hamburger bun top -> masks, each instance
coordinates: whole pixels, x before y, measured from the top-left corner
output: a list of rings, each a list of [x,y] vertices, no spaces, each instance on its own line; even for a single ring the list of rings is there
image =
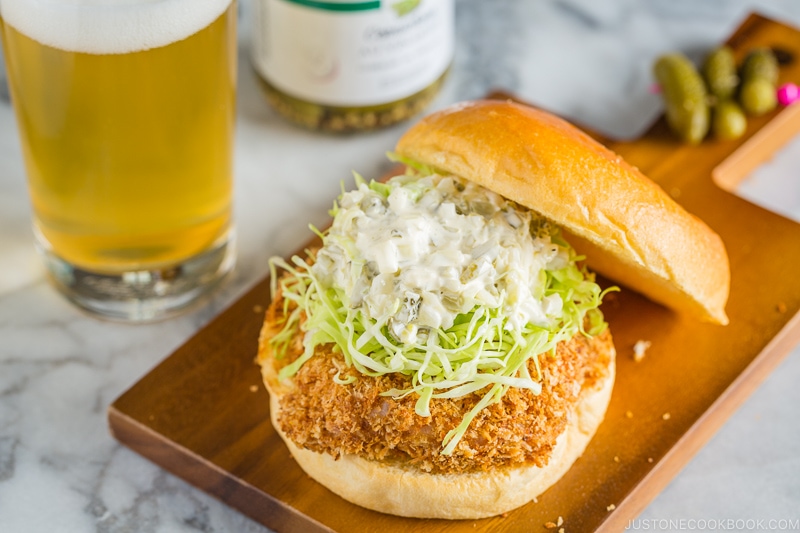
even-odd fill
[[[459,104],[427,116],[410,129],[398,142],[395,152],[401,156],[477,183],[544,216],[572,234],[571,244],[587,256],[587,264],[593,269],[671,308],[717,324],[728,324],[725,308],[729,291],[730,275],[728,258],[721,238],[703,222],[686,211],[640,171],[569,123],[546,112],[508,101],[485,100]]]

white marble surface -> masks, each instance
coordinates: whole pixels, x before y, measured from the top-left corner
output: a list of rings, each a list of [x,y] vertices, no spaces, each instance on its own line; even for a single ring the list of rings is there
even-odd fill
[[[241,74],[236,170],[236,209],[240,251],[238,267],[230,283],[207,306],[167,322],[135,326],[104,322],[83,315],[54,292],[33,249],[27,192],[12,112],[6,103],[0,104],[0,532],[259,532],[267,530],[117,444],[108,433],[105,415],[108,404],[265,274],[270,255],[285,255],[308,237],[307,223],[323,224],[332,199],[354,168],[366,176],[378,176],[386,166],[383,156],[408,125],[372,134],[338,138],[301,131],[277,119],[260,98],[243,51]],[[452,76],[434,107],[482,95],[499,86],[590,126],[622,137],[635,136],[658,114],[658,99],[647,92],[650,64],[657,53],[678,48],[696,56],[728,35],[752,9],[800,26],[800,3],[796,0],[639,1],[635,0],[460,0],[457,5],[458,48]],[[800,351],[796,348],[679,476],[642,512],[637,528],[666,531],[682,528],[680,520],[800,520],[800,386]],[[794,216],[800,215],[800,141],[795,140],[747,185],[747,196],[761,198]],[[245,19],[241,39],[245,49],[248,35]]]

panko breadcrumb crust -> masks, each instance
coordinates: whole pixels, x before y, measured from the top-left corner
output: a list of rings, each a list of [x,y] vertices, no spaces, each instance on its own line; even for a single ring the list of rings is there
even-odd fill
[[[338,458],[343,454],[409,466],[431,473],[462,473],[528,465],[546,466],[559,435],[564,432],[582,392],[591,389],[611,372],[614,349],[609,328],[597,336],[589,337],[580,333],[557,346],[556,353],[539,355],[542,390],[538,396],[525,389],[509,388],[499,401],[480,411],[451,455],[441,455],[442,443],[448,431],[456,427],[481,398],[485,390],[461,398],[449,399],[434,398],[430,405],[431,416],[423,417],[415,413],[416,393],[397,399],[380,394],[391,389],[404,389],[410,385],[410,377],[398,374],[369,377],[346,365],[342,356],[329,345],[318,347],[316,353],[290,380],[278,381],[277,372],[303,353],[302,334],[298,334],[286,358],[275,359],[269,340],[283,327],[283,300],[279,293],[267,310],[261,335],[258,360],[271,391],[280,391],[278,423],[283,434],[299,447]],[[337,372],[340,377],[353,376],[354,381],[346,385],[334,382]],[[530,374],[536,376],[535,362],[528,361]]]

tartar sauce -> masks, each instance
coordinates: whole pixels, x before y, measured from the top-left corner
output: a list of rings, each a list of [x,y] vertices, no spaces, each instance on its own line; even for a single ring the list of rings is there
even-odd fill
[[[450,329],[459,314],[467,313],[479,306],[500,310],[507,317],[506,328],[523,328],[527,323],[547,327],[561,318],[563,303],[559,295],[544,296],[546,270],[556,270],[568,265],[569,251],[553,241],[546,222],[535,214],[478,185],[450,176],[431,175],[424,177],[399,176],[388,181],[385,188],[371,188],[366,182],[341,196],[331,227],[311,269],[325,288],[336,287],[345,293],[344,305],[360,310],[379,324],[385,324],[397,342],[423,344],[431,329]]]

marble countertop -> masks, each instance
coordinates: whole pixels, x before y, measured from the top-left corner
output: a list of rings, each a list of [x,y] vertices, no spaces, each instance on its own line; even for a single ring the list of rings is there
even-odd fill
[[[277,118],[262,99],[247,61],[249,3],[244,0],[236,157],[236,212],[240,260],[232,278],[209,304],[177,318],[149,325],[125,325],[91,319],[61,298],[48,284],[33,246],[28,198],[13,114],[7,102],[0,103],[0,532],[262,532],[268,530],[113,441],[106,423],[106,406],[265,274],[269,256],[288,254],[308,238],[308,223],[324,224],[331,201],[354,168],[365,176],[379,176],[388,166],[383,156],[409,124],[365,135],[334,137],[299,130]],[[800,3],[795,0],[721,0],[701,2],[694,0],[460,0],[457,4],[457,56],[448,83],[432,108],[480,96],[501,87],[576,121],[618,137],[635,137],[659,114],[659,98],[648,92],[653,57],[671,49],[697,54],[720,42],[753,10],[800,27]],[[794,350],[663,492],[650,503],[630,529],[670,530],[689,529],[686,520],[740,520],[739,525],[800,527],[800,386],[800,348]],[[741,191],[791,216],[800,216],[800,185],[795,183],[800,165],[800,139],[794,140],[749,180]]]

